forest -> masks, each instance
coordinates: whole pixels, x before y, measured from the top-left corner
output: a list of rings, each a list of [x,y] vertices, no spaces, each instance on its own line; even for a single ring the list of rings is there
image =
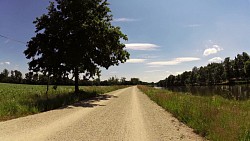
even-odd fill
[[[225,85],[242,84],[249,83],[250,77],[250,59],[249,55],[245,52],[241,53],[243,54],[238,54],[234,59],[230,59],[230,57],[225,58],[221,63],[210,63],[206,66],[197,67],[193,67],[192,71],[186,71],[181,74],[175,75],[169,75],[166,79],[162,80],[160,80],[157,84],[157,86],[161,87],[176,86],[196,86],[217,85]]]

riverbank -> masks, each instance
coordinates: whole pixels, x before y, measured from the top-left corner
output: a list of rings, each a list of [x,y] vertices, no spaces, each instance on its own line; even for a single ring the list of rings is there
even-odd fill
[[[195,130],[199,134],[205,137],[210,140],[223,141],[227,140],[231,140],[250,141],[250,100],[244,101],[228,100],[218,96],[204,97],[200,96],[186,95],[165,90],[155,89],[151,87],[143,86],[139,86],[137,87],[151,98],[154,101],[165,109],[170,112],[181,121],[183,122]]]
[[[232,86],[226,85],[217,85],[215,86],[176,86],[164,88],[165,89],[175,92],[179,92],[186,93],[199,96],[213,96],[218,95],[230,100],[249,100],[250,98],[250,85],[230,85]]]
[[[81,91],[79,95],[74,95],[74,86],[58,86],[56,90],[54,90],[51,85],[48,94],[48,98],[46,95],[46,85],[34,85],[16,84],[12,84],[0,83],[0,121],[3,121],[24,116],[25,116],[42,112],[58,108],[89,98],[94,97],[98,95],[126,87],[127,86],[81,86],[80,89]]]

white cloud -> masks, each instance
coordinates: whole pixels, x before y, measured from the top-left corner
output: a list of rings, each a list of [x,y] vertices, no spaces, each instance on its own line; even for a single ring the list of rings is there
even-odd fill
[[[219,63],[223,60],[222,58],[218,57],[214,57],[214,58],[207,60],[212,63],[212,62]]]
[[[165,61],[151,62],[147,64],[152,65],[157,65],[161,66],[168,65],[176,65],[180,63],[181,62],[178,62],[174,60],[170,61]]]
[[[183,57],[179,58],[174,59],[178,62],[187,62],[200,60],[200,58],[192,57]]]
[[[205,50],[203,54],[205,56],[211,55],[212,54],[216,54],[218,52],[217,49],[213,48],[209,48]]]
[[[170,61],[165,61],[151,62],[147,64],[150,65],[156,65],[160,66],[171,65],[177,65],[184,62],[188,62],[200,60],[200,58],[190,57],[183,57],[179,58],[176,58]]]
[[[127,63],[142,63],[146,61],[146,59],[129,59],[128,58]]]
[[[136,19],[126,18],[116,18],[112,20],[114,21],[112,22],[129,22],[138,21]]]
[[[110,74],[117,74],[119,72],[115,71],[111,71]]]
[[[10,65],[10,62],[0,62],[0,65]]]
[[[216,44],[212,46],[218,50],[218,51],[222,51],[224,49],[222,48],[218,45],[217,46]]]
[[[203,55],[206,56],[213,54],[219,53],[218,52],[223,50],[223,48],[221,48],[218,44],[217,46],[216,44],[211,47],[212,48],[205,49]]]
[[[126,49],[133,50],[154,50],[159,47],[158,45],[147,43],[131,43],[129,44],[125,44],[126,48]]]

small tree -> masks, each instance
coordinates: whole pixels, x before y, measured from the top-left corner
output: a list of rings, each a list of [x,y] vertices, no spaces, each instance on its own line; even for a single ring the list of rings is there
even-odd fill
[[[9,82],[9,71],[6,69],[5,69],[1,72],[0,77],[0,81],[3,82]]]
[[[7,78],[9,75],[9,71],[6,69],[5,68],[1,74],[5,77],[3,78]]]
[[[130,80],[132,85],[136,85],[140,84],[140,82],[139,78],[131,78],[131,80]]]
[[[55,0],[56,4],[52,2],[48,8],[48,14],[42,16],[34,21],[36,25],[36,36],[31,39],[28,43],[27,48],[24,52],[27,59],[32,59],[29,63],[29,69],[35,72],[41,71],[42,73],[55,78],[61,78],[72,72],[75,79],[75,93],[78,93],[79,89],[78,83],[79,79],[79,74],[82,73],[85,78],[91,78],[98,72],[100,67],[108,68],[113,65],[117,65],[120,63],[124,63],[129,57],[129,53],[124,50],[125,46],[120,39],[127,40],[127,36],[122,33],[119,27],[111,26],[112,17],[109,13],[111,12],[108,6],[107,0]]]

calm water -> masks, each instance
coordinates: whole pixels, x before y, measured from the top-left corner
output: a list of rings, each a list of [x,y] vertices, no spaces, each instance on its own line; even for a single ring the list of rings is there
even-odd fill
[[[179,87],[170,87],[166,88],[166,89],[177,92],[181,92],[190,93],[194,95],[211,96],[215,95],[219,95],[225,98],[239,100],[245,100],[250,99],[250,85],[241,85],[227,86],[223,86],[219,85],[221,86],[193,86],[187,87],[183,86]]]

